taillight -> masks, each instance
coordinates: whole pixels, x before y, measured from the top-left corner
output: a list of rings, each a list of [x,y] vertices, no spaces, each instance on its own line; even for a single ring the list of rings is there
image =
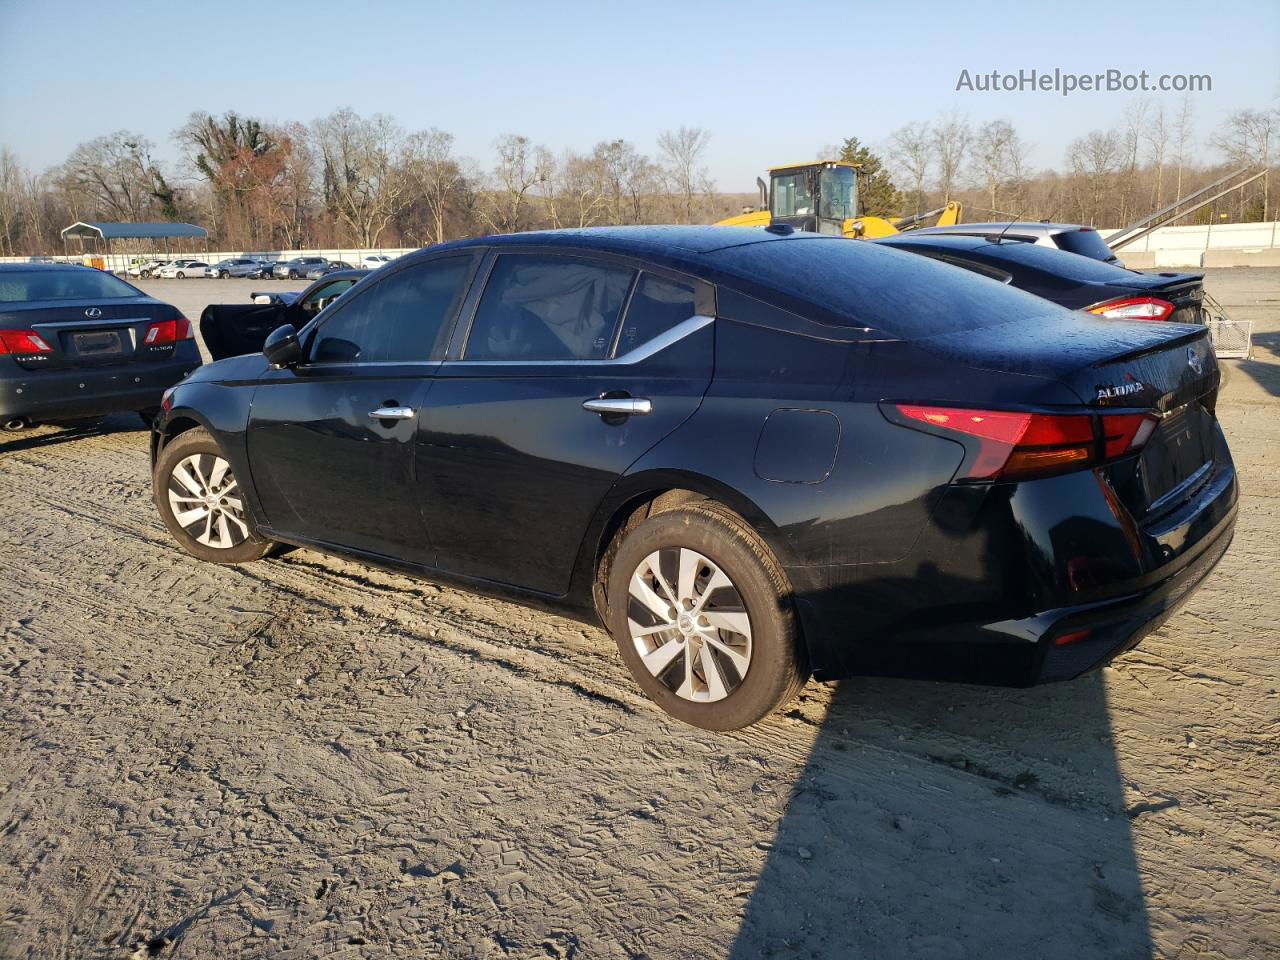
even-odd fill
[[[0,332],[0,354],[25,355],[48,353],[53,350],[48,343],[33,331],[21,331],[9,330]]]
[[[1139,449],[1149,437],[1156,423],[1152,415],[1143,413],[1089,414],[1047,414],[901,404],[883,406],[887,416],[899,424],[961,441],[970,452],[955,479],[965,481],[1013,480],[1050,475],[1097,465]]]
[[[144,336],[144,343],[152,346],[172,344],[178,341],[194,339],[190,321],[181,316],[174,320],[162,321],[151,324]]]
[[[1166,321],[1175,309],[1173,304],[1157,298],[1143,297],[1117,299],[1088,308],[1088,313],[1110,319],[1120,319]]]

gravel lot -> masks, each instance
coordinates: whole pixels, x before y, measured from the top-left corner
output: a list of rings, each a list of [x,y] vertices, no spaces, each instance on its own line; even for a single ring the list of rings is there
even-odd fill
[[[1280,701],[1276,654],[1280,601],[1280,270],[1212,271],[1207,285],[1236,317],[1256,320],[1256,360],[1229,362],[1220,408],[1244,486],[1237,537],[1223,564],[1180,614],[1111,668],[1078,682],[1022,691],[885,680],[809,686],[793,710],[745,733],[714,736],[667,720],[640,697],[603,631],[559,616],[301,550],[237,569],[201,564],[179,551],[150,504],[146,436],[131,417],[114,416],[95,428],[42,428],[0,445],[0,956],[33,958],[418,957],[736,958],[1259,957],[1280,955]],[[145,285],[195,318],[208,300],[241,301],[264,281],[156,281]]]

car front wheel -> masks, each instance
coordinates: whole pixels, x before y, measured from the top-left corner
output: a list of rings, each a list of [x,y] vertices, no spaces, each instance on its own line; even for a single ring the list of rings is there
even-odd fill
[[[195,428],[174,439],[162,450],[153,475],[153,497],[163,522],[184,549],[199,559],[222,563],[240,563],[258,559],[270,549],[272,543],[254,535],[242,490],[227,459],[210,434],[202,428]]]
[[[793,698],[808,680],[808,670],[786,576],[768,548],[738,515],[709,500],[654,515],[631,530],[613,558],[608,584],[608,627],[637,683],[667,713],[690,724],[713,730],[737,729],[755,723]]]
[[[177,279],[185,279],[185,273],[181,272],[177,272],[175,276],[176,276]]]
[[[219,273],[219,277],[222,279],[226,279],[230,277],[230,272],[224,270]]]

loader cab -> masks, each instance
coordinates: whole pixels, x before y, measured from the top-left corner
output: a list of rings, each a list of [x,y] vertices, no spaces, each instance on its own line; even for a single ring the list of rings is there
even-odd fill
[[[770,169],[769,211],[772,224],[787,224],[797,229],[838,236],[846,235],[846,222],[857,217],[857,173],[855,164],[837,161],[825,161],[816,163]]]

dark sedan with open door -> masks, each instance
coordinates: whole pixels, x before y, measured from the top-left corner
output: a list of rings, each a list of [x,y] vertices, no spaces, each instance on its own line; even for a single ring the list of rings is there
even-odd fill
[[[212,363],[168,393],[153,432],[153,494],[161,517],[181,547],[205,561],[254,561],[279,540],[597,612],[643,691],[676,718],[714,729],[754,723],[794,695],[811,674],[824,681],[867,672],[1023,684],[1072,678],[1137,643],[1206,577],[1230,544],[1237,513],[1237,476],[1214,410],[1220,375],[1203,326],[1110,321],[1067,310],[988,278],[881,245],[813,235],[730,228],[662,227],[561,231],[466,240],[413,253],[376,272],[302,326],[275,329],[259,353]]]
[[[137,411],[148,423],[158,408],[163,391],[202,364],[189,321],[174,307],[149,296],[119,278],[94,269],[74,265],[0,264],[0,422],[7,431],[19,430],[41,421],[92,417],[120,411]]]
[[[200,335],[214,360],[261,350],[266,335],[278,327],[289,323],[300,329],[320,311],[369,275],[366,271],[352,269],[327,274],[299,292],[254,291],[248,304],[211,304],[201,313]]]

